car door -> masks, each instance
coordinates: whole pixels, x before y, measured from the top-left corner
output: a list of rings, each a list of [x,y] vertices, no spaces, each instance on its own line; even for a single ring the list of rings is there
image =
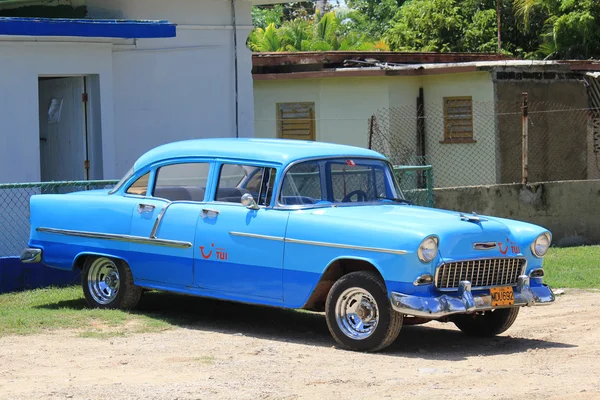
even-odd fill
[[[282,267],[285,233],[289,212],[268,207],[271,201],[276,175],[275,168],[256,166],[246,166],[235,164],[220,164],[213,175],[217,182],[214,200],[207,203],[197,224],[196,237],[197,252],[195,274],[197,284],[206,289],[215,290],[234,298],[249,298],[278,303],[282,303]],[[249,209],[241,203],[242,195],[250,193],[257,203],[256,209]]]
[[[155,286],[180,287],[188,287],[193,285],[194,254],[196,250],[194,244],[197,221],[202,212],[210,163],[204,162],[181,162],[157,167],[153,181],[149,182],[150,172],[144,182],[134,183],[127,191],[135,200],[131,224],[131,236],[151,238],[151,243],[131,243],[129,257],[133,274],[138,284],[145,280]],[[149,187],[146,192],[144,183]]]

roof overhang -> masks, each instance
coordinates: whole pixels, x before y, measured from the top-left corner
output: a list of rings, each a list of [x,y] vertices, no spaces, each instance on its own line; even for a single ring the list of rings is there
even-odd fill
[[[288,3],[291,1],[289,0],[285,1],[277,0],[253,0],[251,1],[253,6],[261,5],[280,4]]]
[[[469,53],[434,53],[356,52],[325,52],[321,53],[253,53],[253,80],[258,81],[262,80],[338,78],[345,77],[369,77],[416,76],[480,72],[507,73],[523,71],[542,76],[552,76],[553,71],[567,78],[583,71],[600,71],[600,62],[584,60],[550,61],[508,59],[498,55]]]
[[[60,37],[81,37],[131,39],[154,38],[168,38],[176,36],[176,25],[165,21],[131,20],[72,19],[21,18],[20,18],[1,17],[0,22],[0,36],[32,36],[41,37],[45,36]]]

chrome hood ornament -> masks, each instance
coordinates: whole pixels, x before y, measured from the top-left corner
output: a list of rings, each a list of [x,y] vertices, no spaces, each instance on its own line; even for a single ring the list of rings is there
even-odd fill
[[[459,213],[460,219],[464,221],[473,222],[479,223],[479,222],[483,221],[487,221],[486,219],[482,218],[479,216],[474,212],[472,214],[468,215],[463,213]]]

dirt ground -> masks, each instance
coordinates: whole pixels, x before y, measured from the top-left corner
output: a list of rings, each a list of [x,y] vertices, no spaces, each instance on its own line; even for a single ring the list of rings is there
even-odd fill
[[[358,399],[415,398],[438,399],[468,398],[479,399],[600,399],[600,291],[579,291],[571,290],[560,296],[554,305],[523,309],[515,324],[508,332],[496,338],[472,340],[464,336],[451,324],[432,323],[420,326],[404,327],[398,341],[386,351],[375,354],[363,354],[336,349],[321,315],[185,298],[168,306],[166,313],[177,313],[182,306],[196,309],[195,321],[161,333],[135,334],[102,339],[79,337],[78,332],[62,331],[28,337],[5,337],[0,339],[0,398],[5,399],[156,399]]]

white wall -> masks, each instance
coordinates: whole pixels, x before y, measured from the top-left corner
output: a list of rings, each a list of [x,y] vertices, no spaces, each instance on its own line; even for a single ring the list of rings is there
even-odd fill
[[[0,99],[0,183],[15,182],[36,182],[40,180],[40,169],[38,93],[38,77],[57,75],[83,75],[96,74],[100,76],[102,120],[103,133],[106,139],[104,145],[109,145],[112,138],[114,125],[112,101],[112,44],[45,42],[47,43],[24,42],[0,42],[0,63],[2,70],[0,77],[0,88],[2,95]],[[109,147],[105,151],[112,151],[115,147]]]
[[[231,2],[222,0],[88,0],[89,17],[104,18],[151,19],[167,20],[178,25],[176,38],[136,40],[136,46],[116,46],[113,57],[114,75],[114,104],[115,120],[114,161],[104,159],[104,165],[114,165],[114,172],[105,167],[105,178],[118,177],[128,170],[137,158],[146,151],[158,145],[177,140],[207,137],[236,137],[235,59]],[[238,131],[240,137],[253,137],[253,95],[251,71],[251,54],[245,45],[251,26],[251,1],[236,0],[238,87]]]
[[[434,185],[444,187],[496,183],[496,135],[494,101],[494,86],[489,72],[471,72],[437,75],[382,77],[359,77],[337,78],[255,80],[255,133],[257,137],[277,137],[276,102],[315,102],[316,140],[367,147],[369,138],[369,118],[377,113],[377,121],[384,132],[393,132],[397,140],[390,143],[381,143],[384,149],[374,144],[376,148],[396,156],[394,162],[405,163],[415,162],[417,121],[416,103],[420,88],[424,89],[426,151],[427,161],[434,166]],[[474,107],[474,138],[477,143],[461,144],[442,144],[444,136],[443,97],[472,96]]]
[[[426,152],[432,165],[437,166],[434,170],[435,185],[441,187],[493,184],[497,183],[496,158],[496,135],[494,97],[494,85],[489,72],[473,72],[441,75],[432,75],[423,77],[426,123]],[[476,143],[461,144],[457,143],[447,144],[439,143],[444,140],[443,119],[443,97],[471,96],[473,101],[473,136]]]
[[[254,81],[255,111],[255,133],[256,137],[272,138],[277,136],[276,104],[283,102],[315,102],[315,118],[316,140],[325,142],[340,143],[364,147],[368,147],[368,121],[370,117],[377,109],[389,107],[389,101],[387,85],[385,78],[329,78],[325,79],[310,79],[259,81]]]

